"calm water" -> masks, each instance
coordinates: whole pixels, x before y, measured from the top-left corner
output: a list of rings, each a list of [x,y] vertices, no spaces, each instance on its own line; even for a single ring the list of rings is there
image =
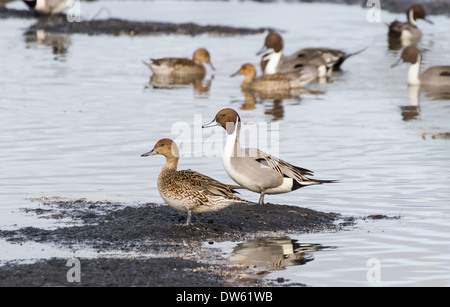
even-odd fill
[[[220,148],[211,148],[209,141],[222,142],[224,132],[212,129],[202,132],[200,125],[211,120],[219,109],[229,107],[237,109],[248,128],[267,126],[274,131],[279,129],[277,155],[294,164],[314,170],[317,178],[343,180],[340,184],[309,187],[292,193],[266,197],[267,201],[304,207],[358,217],[371,214],[401,216],[400,220],[359,221],[357,229],[340,233],[306,234],[290,238],[302,246],[324,246],[309,251],[305,265],[291,265],[266,275],[271,279],[279,277],[313,286],[425,286],[450,285],[450,140],[422,137],[423,133],[442,133],[450,131],[450,101],[422,94],[418,98],[408,94],[406,82],[407,64],[390,69],[400,52],[388,50],[385,23],[405,16],[381,12],[381,23],[369,23],[366,18],[367,11],[357,6],[321,4],[264,4],[248,2],[97,1],[92,3],[81,2],[82,17],[90,18],[103,6],[108,7],[112,17],[133,19],[256,27],[266,26],[283,30],[286,54],[307,46],[329,46],[352,52],[368,47],[363,53],[345,61],[342,73],[334,73],[332,82],[309,87],[316,92],[302,94],[299,99],[267,100],[247,101],[239,87],[242,78],[229,78],[244,62],[258,63],[260,58],[255,55],[262,45],[265,35],[221,37],[205,35],[195,37],[170,35],[130,37],[72,35],[40,40],[23,34],[33,20],[11,19],[0,20],[0,68],[0,228],[7,229],[26,226],[51,227],[51,222],[24,213],[20,208],[39,206],[31,198],[56,196],[97,200],[117,200],[130,203],[162,202],[156,190],[156,177],[163,163],[163,157],[141,158],[141,154],[151,149],[157,140],[164,137],[192,141],[192,148],[184,147],[180,168],[192,168],[225,182],[231,182],[221,165]],[[205,78],[211,82],[200,89],[191,86],[178,86],[172,89],[154,88],[149,82],[151,73],[141,60],[166,56],[190,56],[195,49],[202,46],[210,51],[216,71]],[[419,23],[423,32],[424,66],[449,63],[450,20],[442,16],[431,16],[435,24]],[[58,248],[27,244],[21,247],[0,241],[0,260],[36,258],[68,254]],[[371,283],[367,281],[368,261],[373,258],[378,260],[380,283]],[[223,248],[224,255],[232,257],[237,243],[221,243],[214,246]],[[256,201],[259,195],[243,191],[242,197]],[[20,2],[9,4],[17,8],[25,6]],[[52,41],[58,41],[57,49],[52,46]]]

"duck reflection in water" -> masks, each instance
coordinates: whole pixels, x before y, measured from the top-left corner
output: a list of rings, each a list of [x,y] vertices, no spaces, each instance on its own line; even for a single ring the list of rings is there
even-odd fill
[[[52,48],[52,53],[55,55],[65,55],[68,51],[68,49],[71,43],[70,37],[69,35],[52,33],[46,32],[42,30],[38,30],[36,31],[29,31],[25,32],[25,41],[28,45],[28,43],[37,43],[38,45],[42,45],[47,46]]]
[[[400,106],[402,118],[405,121],[417,120],[420,115],[420,88],[419,86],[411,85],[412,86],[408,86],[408,99],[410,103],[409,105]]]
[[[301,95],[303,94],[320,95],[325,93],[322,91],[312,90],[304,88],[292,89],[288,91],[284,92],[280,92],[266,93],[244,88],[242,88],[241,93],[243,94],[244,100],[241,105],[240,110],[251,110],[256,109],[257,104],[264,104],[265,110],[264,114],[272,116],[272,121],[280,120],[284,118],[284,111],[283,100],[287,100],[294,101],[294,104],[299,104],[301,100]],[[268,102],[272,102],[271,104]]]
[[[184,88],[188,86],[192,86],[196,94],[202,97],[208,97],[213,78],[213,75],[209,80],[204,80],[205,76],[188,75],[184,76],[169,76],[159,75],[153,74],[150,78],[149,84],[150,84],[152,88],[159,89],[167,89]]]
[[[299,243],[295,240],[285,237],[281,238],[260,238],[237,244],[229,258],[230,261],[236,262],[245,265],[251,265],[271,270],[281,270],[288,266],[302,265],[314,259],[312,253],[322,249],[327,248],[319,244],[309,244]]]

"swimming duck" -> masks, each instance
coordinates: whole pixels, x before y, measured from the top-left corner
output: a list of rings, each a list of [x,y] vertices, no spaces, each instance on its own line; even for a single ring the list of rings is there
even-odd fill
[[[48,15],[61,13],[63,11],[71,5],[67,4],[68,0],[23,0],[25,3],[30,9],[35,11],[39,13]]]
[[[214,71],[215,69],[211,63],[210,55],[208,51],[204,48],[199,48],[194,52],[192,60],[187,58],[174,58],[172,57],[156,59],[151,59],[151,63],[144,62],[153,72],[154,74],[172,76],[188,75],[195,76],[199,76],[203,77],[206,73],[206,68],[202,65],[207,62]]]
[[[233,77],[240,74],[245,76],[244,80],[241,84],[241,88],[248,89],[260,92],[269,92],[286,91],[295,88],[299,88],[304,86],[317,78],[318,74],[316,69],[311,66],[306,66],[302,68],[302,70],[297,73],[283,74],[276,74],[264,75],[256,78],[256,69],[253,64],[247,63],[242,65],[240,69],[235,73],[230,76]]]
[[[407,46],[411,44],[419,42],[421,38],[422,34],[417,25],[417,20],[422,19],[431,24],[434,22],[426,18],[426,14],[424,8],[420,5],[413,5],[408,9],[407,13],[407,22],[401,22],[396,20],[392,22],[389,26],[388,37],[394,40],[400,40],[402,46]]]
[[[230,108],[226,108],[219,111],[211,122],[202,126],[205,128],[218,125],[224,128],[227,134],[226,143],[223,153],[222,161],[225,169],[229,176],[237,183],[244,188],[260,194],[259,205],[264,204],[264,198],[265,194],[278,194],[293,191],[305,186],[335,182],[335,180],[322,180],[314,179],[307,177],[313,175],[312,171],[300,167],[294,166],[274,156],[267,154],[260,150],[255,148],[241,148],[239,139],[240,137],[241,121],[240,117],[236,111]]]
[[[141,155],[143,157],[155,155],[162,155],[166,157],[166,162],[159,175],[157,184],[159,193],[166,203],[173,208],[187,213],[187,220],[186,225],[191,225],[191,217],[192,213],[197,213],[214,212],[222,209],[230,205],[249,202],[234,195],[235,191],[240,186],[224,184],[212,178],[192,170],[183,170],[177,171],[177,166],[179,158],[179,151],[178,147],[174,141],[170,139],[162,139],[157,142],[152,150]]]
[[[272,32],[266,36],[263,48],[256,54],[258,55],[268,49],[273,49],[273,52],[264,55],[261,60],[261,68],[264,74],[287,73],[295,72],[299,68],[306,66],[313,66],[317,68],[319,77],[323,77],[330,74],[334,70],[339,70],[341,65],[346,59],[363,51],[364,49],[354,53],[348,54],[338,49],[324,48],[305,48],[300,50],[289,56],[283,56],[284,41],[280,34]]]
[[[409,68],[407,77],[407,81],[409,85],[425,85],[435,87],[450,86],[450,66],[432,66],[427,69],[422,73],[420,73],[420,68],[421,64],[422,56],[421,52],[416,47],[412,46],[408,46],[403,49],[401,57],[397,62],[392,65],[393,67],[401,63],[402,61],[411,63]]]

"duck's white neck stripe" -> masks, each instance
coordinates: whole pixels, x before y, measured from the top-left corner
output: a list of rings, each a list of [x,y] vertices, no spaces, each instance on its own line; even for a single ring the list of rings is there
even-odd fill
[[[414,17],[414,12],[411,8],[409,11],[409,21],[412,25],[416,26],[417,24],[417,23]]]
[[[421,56],[419,55],[416,63],[415,64],[411,64],[408,71],[408,84],[411,85],[420,85],[420,77],[419,79],[420,74],[420,70]]]
[[[241,124],[239,120],[235,126],[235,129],[233,133],[229,135],[227,132],[226,142],[223,153],[223,157],[233,157],[235,154],[235,145],[238,149],[240,146],[240,128]]]
[[[277,72],[277,68],[281,59],[282,52],[281,51],[279,52],[273,52],[265,56],[265,59],[268,59],[268,63],[266,64],[264,73],[267,74],[276,74]]]

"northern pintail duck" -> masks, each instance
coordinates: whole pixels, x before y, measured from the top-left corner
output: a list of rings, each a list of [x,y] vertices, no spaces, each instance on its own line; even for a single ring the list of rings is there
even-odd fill
[[[184,58],[175,58],[171,57],[158,59],[151,59],[151,63],[144,62],[153,72],[154,74],[172,76],[186,75],[197,76],[201,76],[203,77],[206,73],[206,69],[202,63],[208,63],[214,71],[209,52],[204,48],[198,48],[194,53],[192,59]]]
[[[413,5],[408,9],[407,13],[407,22],[401,22],[396,20],[392,22],[389,26],[388,37],[395,40],[400,40],[402,46],[406,46],[411,44],[420,41],[422,34],[417,25],[417,20],[422,19],[426,21],[431,24],[434,22],[426,18],[426,14],[424,8],[420,5]]]
[[[339,70],[343,62],[348,58],[363,51],[364,49],[354,53],[348,54],[338,49],[324,48],[305,48],[300,50],[289,56],[283,56],[284,41],[280,34],[272,32],[266,36],[263,48],[256,54],[258,55],[269,49],[273,49],[273,52],[263,55],[261,62],[261,68],[264,74],[287,73],[295,72],[297,70],[305,66],[315,66],[318,70],[319,77],[323,77],[335,70]]]
[[[402,61],[411,63],[408,71],[407,80],[409,85],[426,85],[434,87],[446,86],[450,86],[450,66],[433,66],[427,69],[421,74],[420,71],[422,56],[420,51],[416,47],[412,46],[408,46],[403,49],[401,57],[392,67],[396,66]]]
[[[259,92],[268,92],[287,91],[293,88],[297,88],[302,87],[319,77],[317,71],[313,66],[305,66],[302,70],[297,73],[281,74],[280,73],[256,77],[257,72],[253,64],[247,63],[242,65],[240,69],[235,73],[230,76],[233,77],[240,74],[245,76],[244,80],[241,84],[241,88],[253,90]]]
[[[69,7],[70,5],[67,4],[68,0],[23,0],[28,6],[30,9],[41,14],[45,14],[47,15],[60,13]]]
[[[152,150],[141,155],[143,157],[161,154],[166,157],[166,162],[159,175],[157,183],[159,192],[164,201],[173,208],[188,213],[186,225],[191,225],[191,213],[197,213],[214,212],[222,209],[230,205],[249,202],[234,195],[235,189],[241,187],[222,183],[212,178],[192,170],[183,170],[177,171],[177,166],[179,158],[179,150],[177,144],[170,139],[162,139],[157,142]]]
[[[239,141],[240,137],[241,121],[240,117],[235,110],[228,108],[219,111],[213,120],[209,123],[203,126],[203,128],[219,125],[225,129],[227,134],[226,143],[223,153],[222,161],[225,169],[228,174],[236,183],[249,190],[260,194],[259,204],[264,204],[264,195],[285,193],[296,190],[302,187],[311,185],[335,182],[334,180],[322,180],[312,179],[308,177],[313,175],[312,171],[292,165],[274,156],[267,154],[260,150],[255,148],[242,148]]]

